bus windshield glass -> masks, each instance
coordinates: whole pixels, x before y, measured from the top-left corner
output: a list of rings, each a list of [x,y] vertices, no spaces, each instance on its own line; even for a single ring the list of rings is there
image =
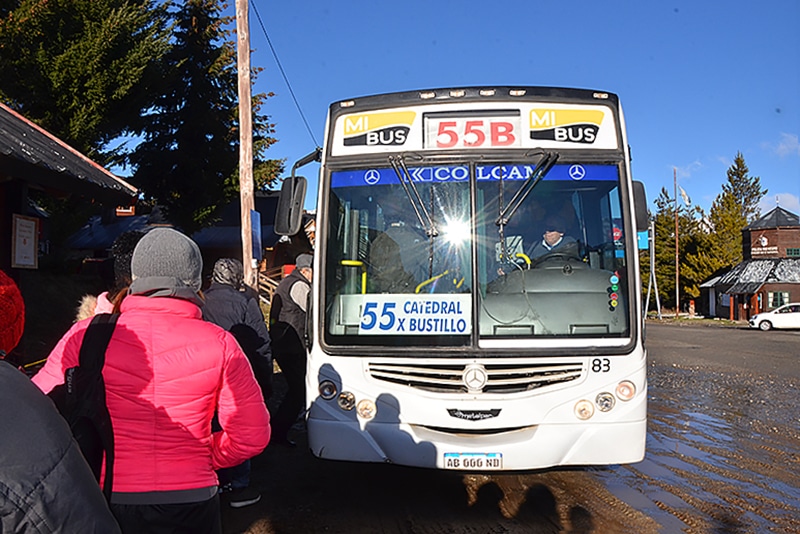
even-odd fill
[[[560,160],[537,176],[536,158],[492,163],[409,163],[334,170],[330,175],[324,291],[324,338],[329,345],[370,345],[421,346],[426,345],[469,346],[489,340],[623,338],[630,335],[628,311],[630,307],[626,267],[628,263],[620,194],[620,164]]]

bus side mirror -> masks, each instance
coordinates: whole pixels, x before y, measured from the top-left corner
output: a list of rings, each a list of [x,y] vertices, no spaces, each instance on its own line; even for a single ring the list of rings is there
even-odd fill
[[[633,194],[635,211],[636,225],[638,231],[645,231],[649,229],[649,220],[646,195],[644,185],[641,181],[632,181],[633,190]]]
[[[297,234],[301,229],[302,224],[303,208],[307,186],[307,182],[305,178],[301,176],[293,176],[284,180],[279,196],[274,225],[274,230],[277,235],[290,236]]]

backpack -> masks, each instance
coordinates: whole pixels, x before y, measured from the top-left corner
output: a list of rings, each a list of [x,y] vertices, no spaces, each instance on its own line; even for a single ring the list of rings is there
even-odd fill
[[[65,370],[65,383],[56,387],[48,394],[70,427],[71,431],[96,479],[100,483],[101,470],[105,453],[105,475],[102,487],[107,500],[110,500],[113,478],[114,446],[114,438],[110,415],[107,408],[105,386],[102,374],[105,358],[105,353],[116,324],[118,314],[98,314],[92,320],[85,332],[79,355],[79,365]]]

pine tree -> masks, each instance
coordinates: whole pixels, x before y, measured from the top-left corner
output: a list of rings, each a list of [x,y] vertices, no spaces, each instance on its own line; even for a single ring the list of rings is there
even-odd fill
[[[73,0],[69,1],[20,0],[3,2],[0,15],[0,99],[83,153],[106,163],[103,157],[109,142],[122,135],[136,132],[141,111],[150,106],[151,87],[157,80],[158,62],[168,48],[168,33],[164,9],[150,0]]]
[[[656,280],[662,305],[669,307],[675,307],[675,199],[671,197],[666,188],[662,188],[660,195],[655,199],[656,211],[654,218],[655,235],[654,240]],[[702,228],[702,210],[698,207],[684,206],[678,203],[678,248],[680,296],[682,302],[690,298],[696,298],[700,294],[699,285],[703,280],[691,267],[687,267],[687,258],[693,258],[702,248],[703,233]],[[641,272],[643,280],[649,280],[650,272],[649,252],[642,254]]]
[[[654,218],[654,227],[655,231],[654,242],[656,280],[662,305],[666,305],[670,301],[674,302],[675,274],[674,217],[674,201],[664,187],[655,201],[656,211]],[[649,277],[649,256],[647,260],[647,272]]]
[[[762,198],[767,194],[768,190],[762,190],[759,177],[753,177],[749,176],[749,170],[745,162],[741,152],[737,152],[734,162],[727,171],[727,183],[722,185],[723,194],[729,194],[733,197],[740,208],[742,216],[748,225],[760,216],[760,211],[758,206]]]
[[[175,25],[173,46],[166,57],[164,74],[165,86],[147,118],[144,141],[131,153],[130,161],[135,170],[131,182],[140,187],[148,199],[164,207],[170,221],[189,233],[212,223],[219,209],[234,198],[238,190],[238,101],[235,45],[229,39],[230,31],[225,28],[232,18],[221,16],[219,4],[213,0],[187,0],[181,8],[173,11]],[[272,125],[258,112],[267,95],[256,95],[253,100],[254,174],[258,176],[257,189],[274,179],[282,168],[282,162],[263,160],[264,150],[275,141],[270,136]]]
[[[716,198],[712,204],[709,214],[709,221],[713,229],[708,241],[709,262],[718,269],[730,268],[742,261],[742,229],[759,216],[758,204],[768,191],[761,188],[759,177],[750,177],[748,168],[741,153],[737,153],[734,163],[727,171],[727,183],[722,186],[723,191]]]

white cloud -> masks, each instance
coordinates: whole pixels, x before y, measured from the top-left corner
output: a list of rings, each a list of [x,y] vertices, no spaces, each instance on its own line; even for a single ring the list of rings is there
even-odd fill
[[[773,195],[769,194],[763,198],[759,204],[762,215],[770,211],[778,205],[782,208],[795,214],[800,214],[800,197],[797,196],[790,193],[780,193]]]
[[[780,142],[778,144],[775,150],[780,157],[791,155],[796,155],[800,156],[800,141],[797,135],[785,133],[782,133]]]
[[[674,166],[673,168],[677,171],[676,173],[678,178],[687,178],[691,177],[693,173],[703,168],[703,164],[699,161],[695,161],[683,166]]]

